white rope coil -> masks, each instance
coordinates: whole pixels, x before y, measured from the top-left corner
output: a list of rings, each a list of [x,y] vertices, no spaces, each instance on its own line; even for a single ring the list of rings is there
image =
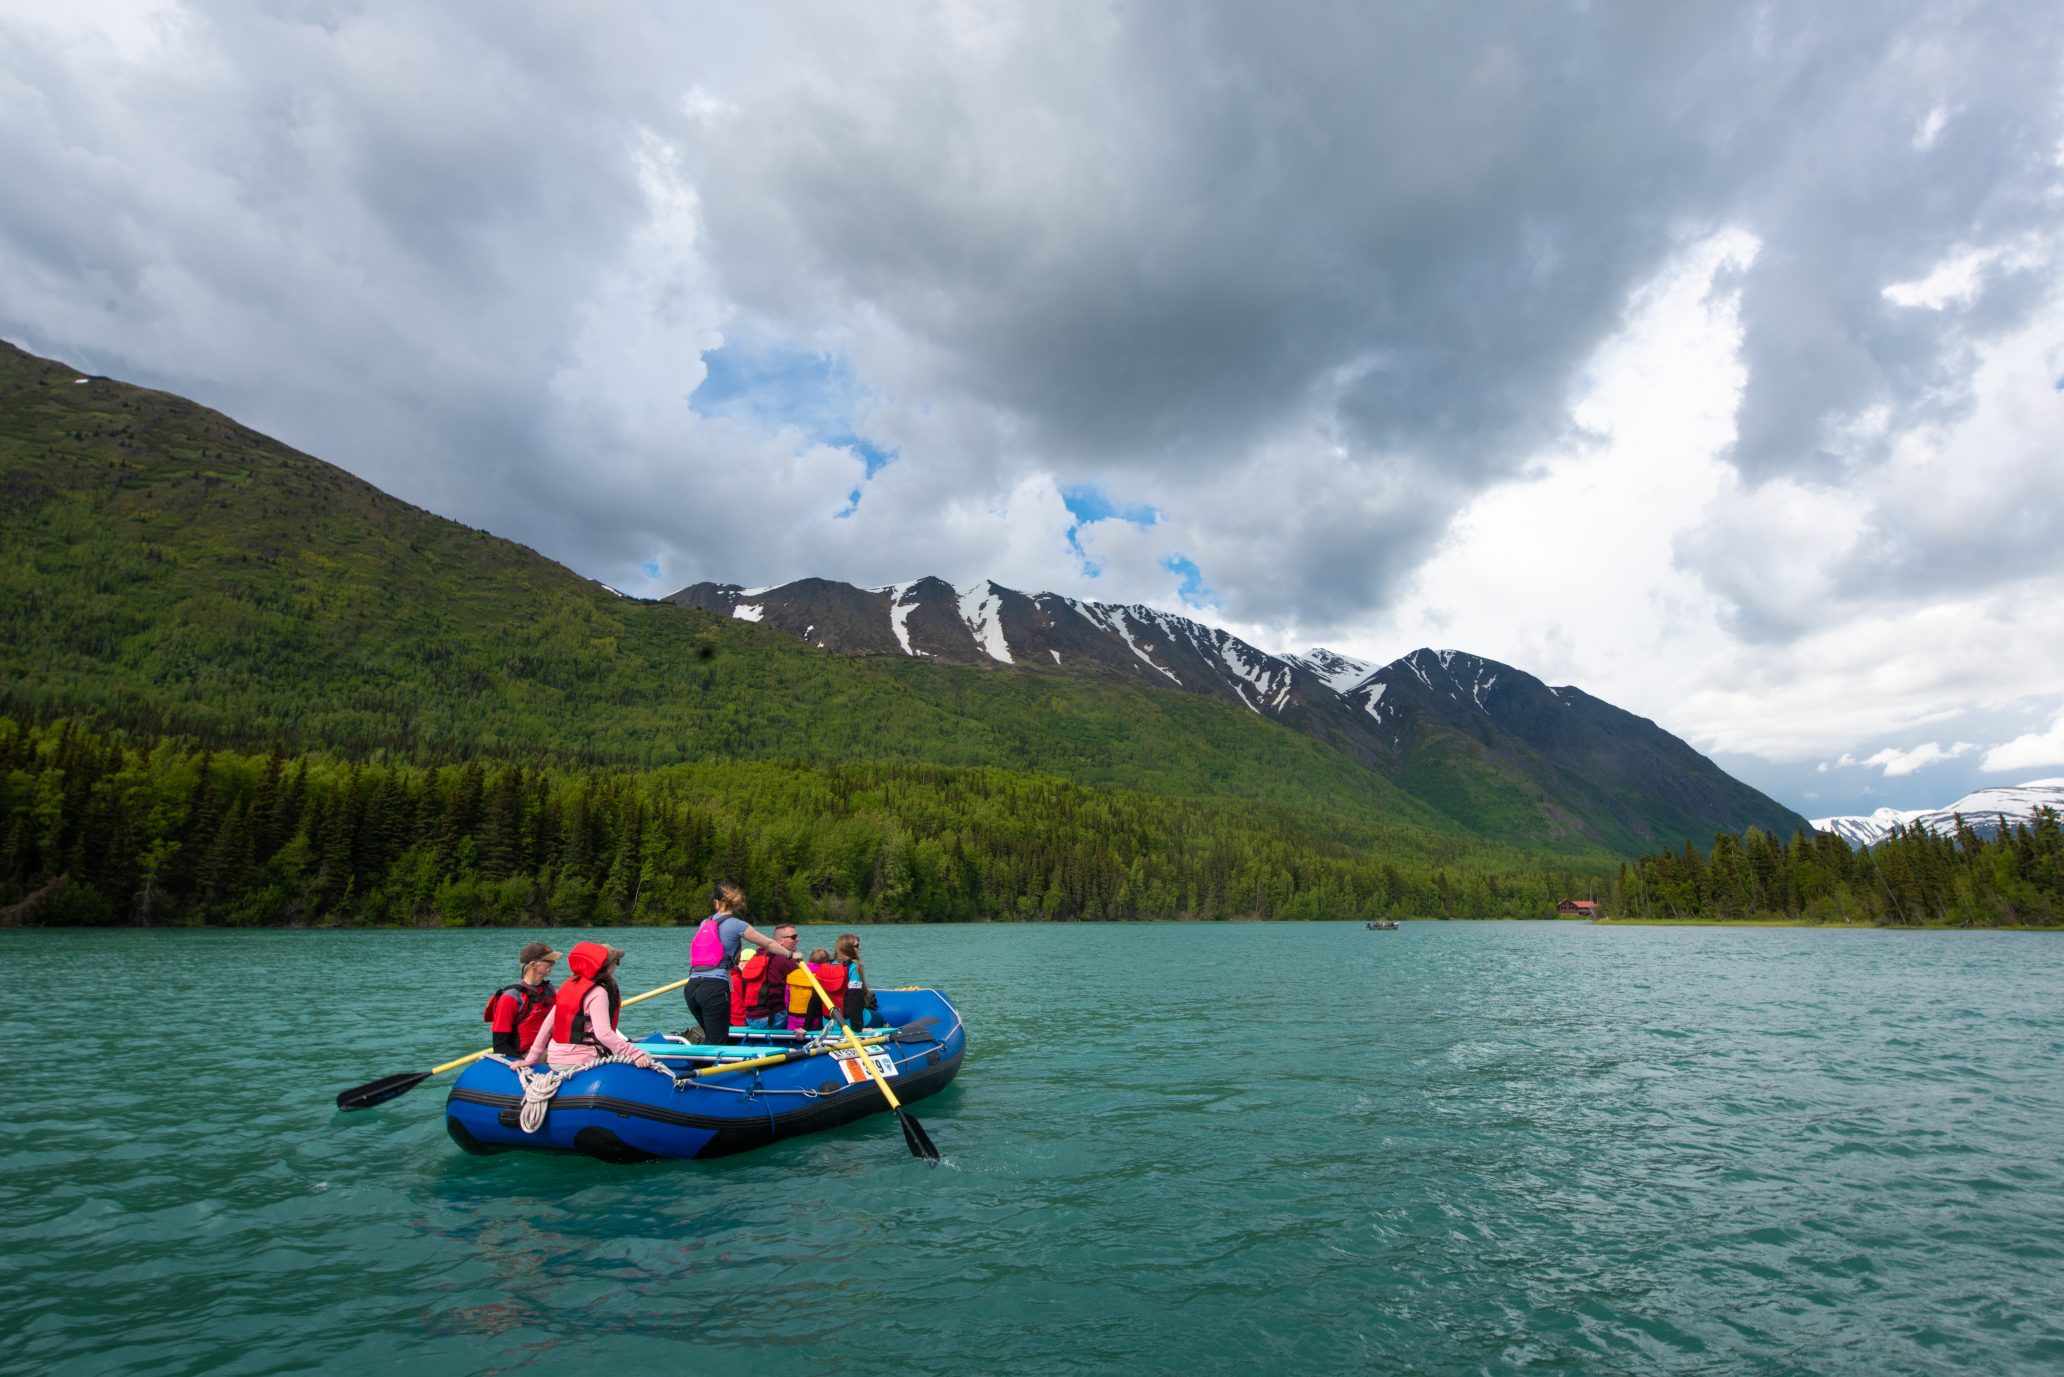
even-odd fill
[[[524,1133],[535,1133],[543,1126],[550,1102],[564,1082],[574,1076],[600,1066],[615,1064],[637,1064],[637,1055],[612,1054],[579,1064],[541,1072],[527,1065],[516,1064],[515,1068],[523,1085],[524,1099],[519,1112],[519,1125]],[[648,1067],[671,1077],[672,1073],[653,1062]]]

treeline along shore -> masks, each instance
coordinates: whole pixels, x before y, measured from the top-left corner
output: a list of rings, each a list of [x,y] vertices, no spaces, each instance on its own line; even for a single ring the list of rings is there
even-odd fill
[[[1960,817],[1952,837],[1922,829],[1899,829],[1873,849],[1855,850],[1832,833],[1795,834],[1788,843],[1752,827],[1741,836],[1719,834],[1708,856],[1691,847],[1642,857],[1623,867],[1611,891],[1610,914],[1635,919],[1715,919],[1858,923],[1891,926],[2057,926],[2064,921],[2064,827],[2054,811],[2040,808],[2031,823],[2000,827],[1985,837]]]
[[[611,770],[480,760],[446,764],[210,749],[185,738],[147,736],[61,719],[0,717],[0,925],[571,926],[678,922],[702,916],[713,879],[739,879],[763,919],[901,921],[1548,916],[1557,898],[1601,888],[1610,872],[1545,870],[1497,844],[1461,838],[1443,844],[1416,830],[1388,839],[1382,827],[1230,801],[1092,788],[1048,777],[981,767],[740,761]]]

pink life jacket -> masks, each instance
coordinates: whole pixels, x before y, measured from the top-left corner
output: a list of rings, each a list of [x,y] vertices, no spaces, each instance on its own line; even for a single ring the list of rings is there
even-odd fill
[[[720,933],[720,921],[728,915],[714,914],[698,927],[691,941],[690,964],[693,969],[727,970],[728,966]]]

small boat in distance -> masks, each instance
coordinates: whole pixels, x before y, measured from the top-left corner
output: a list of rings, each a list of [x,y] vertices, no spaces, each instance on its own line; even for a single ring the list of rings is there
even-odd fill
[[[1372,931],[1394,931],[1399,929],[1399,922],[1395,920],[1370,920],[1365,923],[1366,929]]]

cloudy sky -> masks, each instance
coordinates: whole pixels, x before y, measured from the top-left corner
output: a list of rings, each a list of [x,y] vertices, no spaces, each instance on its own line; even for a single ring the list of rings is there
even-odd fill
[[[0,334],[32,350],[201,399],[435,511],[504,534],[628,592],[655,596],[704,578],[763,585],[811,574],[876,584],[927,574],[1181,609],[1278,652],[1320,644],[1379,660],[1428,644],[1483,653],[1646,714],[1808,815],[1946,803],[1973,786],[2064,775],[2064,10],[2050,0],[1990,4],[1180,3],[517,5],[0,0]]]

